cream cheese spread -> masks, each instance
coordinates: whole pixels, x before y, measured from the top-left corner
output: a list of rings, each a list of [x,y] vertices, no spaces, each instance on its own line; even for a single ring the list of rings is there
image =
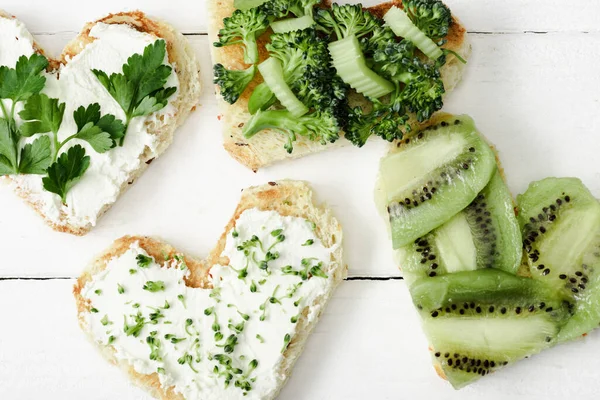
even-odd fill
[[[318,300],[332,289],[333,278],[327,275],[334,247],[326,248],[315,235],[312,223],[302,218],[281,215],[275,212],[250,209],[242,213],[236,223],[236,228],[228,233],[222,257],[229,259],[229,265],[213,265],[209,272],[212,289],[189,288],[183,279],[191,273],[180,259],[154,260],[136,243],[120,256],[109,261],[104,271],[96,275],[83,289],[82,296],[90,300],[92,312],[87,315],[86,323],[97,343],[114,346],[117,360],[125,360],[141,374],[157,373],[162,387],[171,387],[187,399],[217,400],[240,399],[262,399],[272,397],[284,377],[280,368],[285,350],[296,333],[297,322],[301,313],[310,321],[318,317],[323,303]]]
[[[158,112],[145,117],[131,119],[123,145],[102,154],[96,153],[86,141],[73,139],[61,152],[76,144],[83,146],[90,157],[90,166],[82,178],[67,194],[66,205],[62,204],[60,197],[43,189],[41,176],[35,175],[20,175],[15,177],[15,183],[24,190],[31,193],[33,202],[37,204],[49,220],[57,224],[65,223],[78,227],[96,224],[98,212],[115,201],[131,173],[139,168],[141,162],[139,158],[148,148],[151,155],[156,149],[156,137],[148,132],[146,126],[147,122],[158,118],[167,119],[172,117],[176,111],[171,102],[177,97],[177,93],[171,97],[168,105]],[[66,104],[63,120],[57,137],[61,141],[75,133],[77,128],[73,117],[73,111],[82,105],[86,107],[93,103],[100,103],[102,115],[109,113],[124,121],[126,116],[121,108],[92,73],[91,69],[99,69],[109,74],[122,71],[122,67],[130,56],[136,53],[142,53],[145,47],[157,40],[156,36],[138,31],[127,25],[96,23],[88,35],[95,40],[83,48],[81,52],[71,59],[57,71],[46,75],[46,86],[42,92]],[[0,18],[0,35],[3,39],[0,55],[0,64],[13,68],[21,55],[29,56],[34,53],[33,39],[20,21],[12,19]],[[180,86],[174,70],[166,83],[166,87],[176,87]],[[61,222],[61,213],[67,218]]]

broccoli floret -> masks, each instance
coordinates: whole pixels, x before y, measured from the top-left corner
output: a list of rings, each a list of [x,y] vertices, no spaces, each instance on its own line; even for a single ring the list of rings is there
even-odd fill
[[[434,65],[422,63],[418,58],[414,58],[407,71],[400,75],[399,78],[405,85],[400,94],[401,100],[406,106],[408,110],[415,113],[419,122],[425,121],[431,117],[433,113],[441,109],[443,105],[442,97],[445,92],[444,85],[438,68]]]
[[[447,6],[440,0],[405,0],[403,3],[404,10],[415,25],[430,38],[436,41],[445,38],[447,34],[452,21],[451,13]]]
[[[270,22],[269,16],[262,6],[245,10],[235,10],[231,16],[223,19],[224,26],[218,33],[219,41],[213,44],[217,47],[227,46],[235,44],[242,44],[244,47],[244,61],[248,64],[255,64],[258,60],[258,54],[257,37],[261,35],[268,27]]]
[[[298,99],[309,108],[310,112],[300,117],[294,117],[286,110],[277,109],[264,111],[269,105],[270,96],[263,89],[266,84],[262,84],[254,90],[249,103],[255,113],[251,119],[244,127],[244,134],[249,137],[264,129],[274,129],[286,135],[287,141],[284,147],[290,154],[293,149],[293,143],[298,135],[304,136],[311,140],[323,143],[333,142],[337,140],[345,118],[347,86],[336,75],[331,63],[326,39],[321,37],[313,27],[305,30],[273,34],[270,42],[266,47],[270,55],[280,61],[283,69],[284,79]]]
[[[315,16],[316,21],[320,28],[328,33],[335,33],[338,40],[353,35],[360,38],[372,32],[383,24],[381,21],[369,12],[363,9],[361,4],[351,5],[348,4],[340,5],[333,3],[331,9],[318,9]]]
[[[390,142],[403,137],[404,133],[410,131],[410,126],[408,123],[408,117],[402,108],[402,105],[394,99],[390,104],[386,104],[379,102],[375,102],[373,110],[369,113],[365,113],[361,107],[356,107],[349,113],[348,120],[345,131],[345,138],[358,147],[362,147],[367,141],[370,136],[375,135],[380,137]]]
[[[291,13],[297,17],[301,17],[307,15],[313,18],[313,12],[314,6],[321,3],[321,0],[272,0],[265,3],[263,6],[266,12],[271,16],[275,18],[283,18],[287,16]]]
[[[252,80],[256,71],[256,66],[253,65],[244,70],[231,70],[227,69],[221,64],[215,64],[214,69],[214,80],[213,82],[219,86],[221,95],[225,101],[231,104],[234,104],[248,85]]]
[[[329,69],[330,60],[326,40],[318,36],[315,28],[308,28],[308,29],[275,34],[271,35],[271,42],[265,46],[271,56],[276,58],[281,62],[285,79],[288,84],[301,78],[306,68],[311,67],[319,69]]]
[[[381,46],[374,52],[373,59],[375,63],[374,69],[383,76],[397,84],[403,84],[394,101],[402,103],[408,111],[415,113],[418,121],[423,121],[429,119],[433,113],[441,109],[443,104],[442,97],[445,91],[438,64],[431,64],[423,61],[415,55],[415,47],[409,40],[403,40],[399,42],[392,42]]]
[[[293,151],[293,142],[297,139],[296,135],[301,135],[306,137],[313,141],[317,141],[323,144],[335,142],[339,137],[338,133],[340,129],[337,119],[332,112],[326,111],[314,111],[299,117],[292,116],[288,110],[271,110],[263,111],[259,110],[246,124],[243,131],[245,137],[249,138],[261,131],[267,129],[272,129],[280,132],[286,136],[287,140],[284,147],[289,154]]]
[[[331,65],[331,60],[327,46],[327,40],[319,36],[314,28],[272,35],[271,43],[267,45],[270,55],[280,60],[283,66],[285,79],[293,91],[304,104],[311,108],[325,109],[334,106],[346,97],[347,87],[337,75]]]

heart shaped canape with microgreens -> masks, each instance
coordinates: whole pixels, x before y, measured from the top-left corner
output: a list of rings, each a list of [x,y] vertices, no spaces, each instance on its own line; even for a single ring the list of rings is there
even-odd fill
[[[162,399],[273,399],[290,375],[292,367],[335,287],[345,276],[346,269],[342,262],[340,226],[327,210],[312,206],[310,191],[304,183],[285,181],[280,183],[245,190],[237,210],[216,248],[204,262],[180,254],[168,245],[146,237],[125,237],[118,240],[79,279],[75,289],[81,326],[109,359],[125,367],[134,381]]]

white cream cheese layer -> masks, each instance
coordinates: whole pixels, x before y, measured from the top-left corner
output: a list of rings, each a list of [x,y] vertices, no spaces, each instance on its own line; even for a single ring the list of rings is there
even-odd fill
[[[138,169],[140,165],[139,157],[148,148],[151,153],[156,150],[156,138],[146,130],[148,120],[172,117],[176,111],[171,102],[178,96],[176,92],[165,108],[147,117],[136,117],[129,123],[124,145],[102,154],[96,153],[87,142],[75,138],[61,152],[76,144],[82,145],[91,159],[90,166],[82,178],[68,193],[65,207],[61,202],[60,197],[43,189],[41,177],[36,175],[21,175],[16,177],[16,184],[33,195],[33,201],[39,204],[43,213],[54,223],[59,223],[61,212],[66,215],[66,223],[81,227],[96,223],[97,215],[105,206],[113,203],[119,195],[122,186],[127,180],[130,173]],[[98,23],[91,30],[89,35],[95,40],[53,74],[46,74],[46,86],[42,92],[66,104],[63,120],[57,137],[61,141],[75,133],[77,128],[73,118],[73,111],[82,105],[86,107],[93,103],[100,103],[102,115],[109,113],[124,121],[125,115],[121,108],[100,83],[90,69],[99,69],[109,74],[122,71],[122,66],[132,54],[142,53],[146,46],[158,39],[153,35],[140,32],[128,26]],[[13,68],[21,55],[30,56],[34,51],[32,38],[20,21],[0,18],[0,35],[2,39],[2,50],[0,54],[0,64]],[[179,87],[177,75],[173,71],[165,87]]]
[[[101,344],[110,344],[116,349],[116,359],[127,361],[141,374],[157,373],[163,387],[172,386],[188,400],[262,399],[273,395],[281,379],[279,368],[287,345],[296,333],[297,318],[303,311],[311,321],[318,317],[323,303],[316,304],[318,298],[331,290],[333,279],[326,275],[334,248],[326,248],[315,235],[312,223],[302,218],[282,216],[274,211],[245,210],[237,221],[235,230],[228,233],[226,245],[222,255],[230,260],[230,266],[216,265],[209,270],[213,289],[188,288],[183,281],[190,271],[178,260],[152,260],[147,267],[140,267],[136,259],[148,255],[136,242],[122,255],[108,262],[106,269],[85,286],[81,296],[90,300],[92,310],[86,321],[96,341]],[[139,332],[133,333],[137,320]]]

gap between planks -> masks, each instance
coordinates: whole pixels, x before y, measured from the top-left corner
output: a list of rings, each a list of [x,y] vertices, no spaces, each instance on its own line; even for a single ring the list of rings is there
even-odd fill
[[[74,280],[78,278],[74,277],[65,277],[67,276],[59,277],[20,277],[15,276],[11,277],[0,277],[0,281],[39,281],[62,280]],[[352,276],[344,279],[346,281],[384,281],[399,280],[403,280],[403,278],[399,276]]]
[[[529,30],[522,31],[467,31],[468,34],[477,35],[503,35],[542,34],[584,34],[597,33],[599,32],[572,30],[541,31]],[[44,36],[65,35],[69,34],[75,36],[80,33],[76,31],[61,31],[51,32],[43,31],[41,32],[30,32],[35,36]],[[207,36],[208,32],[181,32],[185,36]]]

